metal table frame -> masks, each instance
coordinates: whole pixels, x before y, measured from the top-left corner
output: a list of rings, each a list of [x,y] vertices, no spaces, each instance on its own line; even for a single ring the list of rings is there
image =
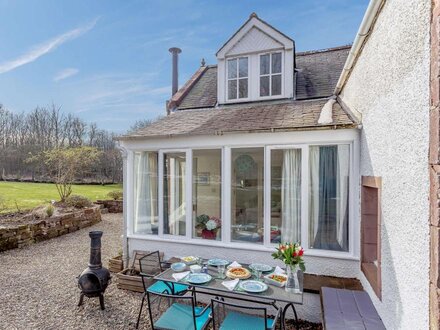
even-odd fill
[[[278,302],[288,303],[283,308],[279,308],[281,312],[280,319],[281,329],[285,329],[285,316],[289,307],[291,307],[293,311],[295,319],[295,323],[297,330],[299,324],[295,304],[303,305],[303,292],[299,293],[287,293],[284,288],[281,288],[269,285],[269,289],[264,293],[258,294],[254,294],[242,291],[230,291],[220,283],[225,280],[217,278],[218,273],[216,267],[208,266],[208,272],[213,278],[213,280],[206,284],[201,285],[191,284],[184,281],[177,281],[171,276],[174,272],[171,268],[166,270],[154,277],[155,280],[160,281],[169,282],[169,286],[171,290],[175,283],[183,284],[187,284],[191,287],[198,293],[209,295],[222,299],[229,298],[249,302],[255,302],[274,306],[278,308],[276,304]],[[247,264],[242,266],[248,268]]]

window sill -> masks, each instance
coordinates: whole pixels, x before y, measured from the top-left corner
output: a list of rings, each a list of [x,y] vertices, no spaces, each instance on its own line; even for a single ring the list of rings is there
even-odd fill
[[[275,245],[271,246],[267,246],[260,244],[237,243],[235,242],[226,243],[221,241],[215,241],[199,239],[192,239],[188,240],[183,237],[179,238],[169,237],[161,237],[150,235],[144,235],[130,234],[126,237],[134,239],[163,242],[192,245],[203,246],[207,246],[238,250],[249,251],[274,252]],[[359,257],[347,252],[330,251],[313,249],[305,250],[305,256],[312,257],[320,257],[336,259],[359,261]]]

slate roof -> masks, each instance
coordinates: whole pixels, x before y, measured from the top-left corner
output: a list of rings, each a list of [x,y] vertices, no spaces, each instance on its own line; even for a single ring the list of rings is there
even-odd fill
[[[296,98],[297,100],[323,97],[327,97],[333,94],[334,89],[340,76],[351,47],[352,46],[345,46],[319,51],[305,52],[296,54],[297,80]]]
[[[317,100],[298,101],[286,100],[288,101],[255,102],[248,104],[235,105],[204,109],[180,111],[176,111],[144,128],[130,135],[122,136],[120,140],[195,135],[216,135],[230,133],[257,132],[265,132],[299,130],[356,127],[357,121],[336,102],[333,107],[333,123],[326,125],[318,125],[318,119],[322,108],[329,99],[315,99]]]
[[[340,47],[308,52],[301,52],[296,54],[297,79],[296,84],[296,95],[297,100],[309,99],[327,97],[331,96],[341,73],[351,46]],[[200,72],[201,76],[197,78],[196,83],[191,86],[186,84],[178,91],[185,94],[178,103],[178,110],[214,107],[217,102],[217,66],[212,66],[208,66],[206,70]]]

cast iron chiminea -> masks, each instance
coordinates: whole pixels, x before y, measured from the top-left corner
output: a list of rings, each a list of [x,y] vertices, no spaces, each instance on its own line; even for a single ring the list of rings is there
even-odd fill
[[[111,277],[109,272],[106,268],[102,267],[101,258],[101,238],[104,232],[100,231],[90,231],[89,235],[91,239],[91,243],[90,260],[88,266],[81,274],[78,279],[78,285],[81,290],[80,300],[77,306],[81,306],[83,302],[84,296],[89,298],[94,297],[99,297],[101,309],[105,310],[104,299],[104,293]]]

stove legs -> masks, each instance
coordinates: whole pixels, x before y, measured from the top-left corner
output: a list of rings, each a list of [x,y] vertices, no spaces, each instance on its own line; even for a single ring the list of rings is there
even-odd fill
[[[104,297],[102,293],[99,295],[99,298],[101,310],[104,310],[105,308],[104,301]]]
[[[101,293],[99,294],[99,298],[100,306],[101,310],[105,310],[104,298],[103,293]],[[79,301],[78,306],[81,306],[83,304],[84,298],[84,294],[82,293],[81,292]]]

